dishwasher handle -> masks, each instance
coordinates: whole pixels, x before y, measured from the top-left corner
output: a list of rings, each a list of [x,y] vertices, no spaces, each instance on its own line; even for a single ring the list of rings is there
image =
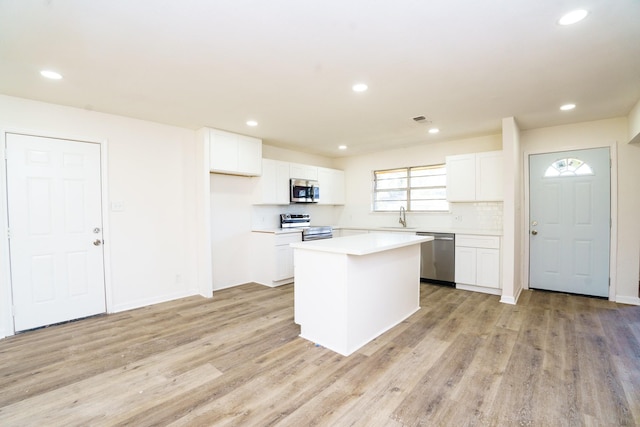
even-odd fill
[[[434,240],[449,241],[454,241],[454,237],[451,235],[445,235],[447,236],[432,234],[434,233],[423,233],[419,232],[415,235],[422,236],[429,236],[434,238]]]

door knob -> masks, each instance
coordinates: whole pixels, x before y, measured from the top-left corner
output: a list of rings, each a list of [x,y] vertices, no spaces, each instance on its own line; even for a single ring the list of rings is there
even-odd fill
[[[537,235],[538,234],[537,230],[532,230],[531,233],[533,235]]]
[[[103,242],[99,239],[96,239],[93,243],[94,246],[100,246],[102,243]]]

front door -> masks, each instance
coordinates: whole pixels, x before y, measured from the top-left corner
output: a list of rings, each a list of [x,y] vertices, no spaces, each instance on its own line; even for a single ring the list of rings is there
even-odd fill
[[[102,246],[101,173],[100,144],[15,134],[8,134],[6,144],[9,236],[11,279],[15,331],[19,331],[106,312],[103,251]]]
[[[610,209],[610,157],[608,148],[591,149],[533,155],[529,156],[530,196],[530,270],[529,287],[533,288],[604,297],[609,295]]]

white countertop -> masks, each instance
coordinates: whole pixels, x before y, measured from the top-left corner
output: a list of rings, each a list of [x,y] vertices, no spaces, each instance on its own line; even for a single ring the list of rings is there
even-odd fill
[[[490,230],[470,229],[427,227],[409,227],[405,228],[401,227],[373,227],[351,226],[333,226],[333,230],[347,229],[354,230],[391,232],[399,232],[413,234],[420,232],[448,233],[459,234],[477,235],[498,236],[502,236],[503,234],[502,230]],[[267,228],[263,229],[255,228],[251,232],[279,234],[298,233],[302,232],[302,228]]]
[[[320,240],[291,243],[290,246],[295,248],[340,254],[355,255],[366,255],[407,246],[433,240],[433,237],[425,236],[418,236],[414,234],[396,233],[371,233],[337,238]]]
[[[378,231],[391,232],[389,231],[398,232],[412,233],[423,232],[446,233],[476,235],[499,236],[503,236],[503,230],[474,229],[453,228],[433,227],[409,227],[405,228],[401,227],[378,227],[372,226],[368,227],[356,226],[333,226],[334,230],[344,229],[357,230]]]
[[[264,233],[279,234],[300,233],[302,232],[302,228],[270,228],[268,229],[253,229],[250,231],[255,232]]]

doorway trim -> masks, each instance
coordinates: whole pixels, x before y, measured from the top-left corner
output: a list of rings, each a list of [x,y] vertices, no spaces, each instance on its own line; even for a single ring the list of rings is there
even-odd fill
[[[610,217],[611,221],[610,236],[609,276],[610,280],[609,293],[608,299],[611,301],[616,301],[617,278],[617,247],[618,225],[617,218],[618,196],[618,177],[617,165],[618,161],[617,146],[617,140],[607,144],[597,143],[580,145],[562,146],[554,147],[552,151],[543,148],[539,149],[527,150],[523,152],[524,190],[523,228],[522,231],[524,237],[523,242],[522,277],[523,289],[529,289],[530,265],[530,239],[529,228],[530,218],[529,214],[530,204],[530,194],[529,187],[530,183],[529,156],[532,155],[590,149],[597,148],[609,148],[611,165],[610,172]]]
[[[113,306],[111,272],[110,245],[110,226],[108,204],[108,141],[90,137],[16,128],[0,128],[0,170],[0,229],[0,264],[2,273],[0,277],[0,339],[15,334],[13,318],[12,289],[10,270],[8,209],[7,188],[6,150],[7,134],[15,134],[48,138],[60,139],[79,142],[99,144],[101,160],[101,210],[103,221],[103,246],[106,313],[111,313]]]

